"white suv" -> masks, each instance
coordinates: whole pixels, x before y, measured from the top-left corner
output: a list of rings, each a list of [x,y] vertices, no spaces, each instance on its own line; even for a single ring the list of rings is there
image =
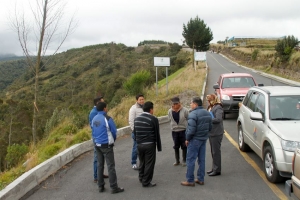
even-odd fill
[[[269,181],[274,183],[283,181],[283,177],[291,177],[292,167],[292,158],[297,147],[300,148],[300,87],[286,86],[274,86],[256,87],[251,87],[240,106],[238,120],[237,118],[238,137],[239,149],[242,151],[247,151],[250,147],[256,154],[260,156],[263,161],[265,175]]]

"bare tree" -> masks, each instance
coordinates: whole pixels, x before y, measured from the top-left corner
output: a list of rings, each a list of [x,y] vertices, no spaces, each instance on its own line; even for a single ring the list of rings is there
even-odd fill
[[[31,9],[31,13],[33,17],[33,21],[26,17],[25,16],[24,12],[20,14],[17,8],[15,8],[14,16],[11,20],[11,24],[14,31],[16,31],[20,45],[26,58],[27,63],[35,77],[34,88],[33,113],[32,132],[32,136],[33,144],[36,143],[38,110],[38,99],[39,77],[39,70],[48,63],[43,61],[47,52],[49,46],[54,40],[58,40],[57,45],[51,55],[55,55],[65,41],[68,36],[72,33],[76,26],[76,23],[74,19],[74,14],[70,19],[70,20],[63,25],[65,29],[63,32],[59,32],[60,25],[64,23],[63,18],[65,14],[64,11],[67,5],[61,0],[36,0],[34,4],[32,4],[28,1]],[[31,44],[32,40],[35,46],[32,50],[31,48]],[[47,61],[50,60],[48,55]],[[43,66],[40,64],[43,63]]]

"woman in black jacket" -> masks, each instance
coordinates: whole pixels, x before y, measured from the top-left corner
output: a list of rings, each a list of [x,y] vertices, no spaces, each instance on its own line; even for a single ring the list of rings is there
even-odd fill
[[[209,133],[209,141],[211,148],[211,153],[213,162],[212,163],[212,168],[210,171],[206,171],[209,176],[216,176],[221,175],[221,144],[224,132],[223,121],[223,108],[221,103],[217,96],[214,94],[210,94],[206,96],[206,100],[208,101],[209,105],[207,109],[210,113],[212,117],[212,129]]]

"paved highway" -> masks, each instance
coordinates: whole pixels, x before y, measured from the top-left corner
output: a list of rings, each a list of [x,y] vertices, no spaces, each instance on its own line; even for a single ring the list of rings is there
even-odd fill
[[[135,200],[160,199],[232,199],[287,199],[284,193],[284,183],[274,184],[268,183],[264,178],[261,159],[252,152],[244,153],[240,153],[237,147],[237,137],[236,122],[237,114],[228,114],[224,124],[226,132],[222,144],[222,175],[214,177],[205,176],[205,186],[185,187],[180,185],[181,181],[185,180],[186,168],[179,166],[175,167],[172,165],[174,161],[174,153],[172,147],[172,138],[169,124],[160,125],[163,150],[157,153],[157,159],[153,180],[158,186],[151,188],[143,188],[138,180],[138,172],[131,168],[130,160],[132,140],[129,136],[120,138],[116,141],[115,150],[116,169],[118,178],[118,182],[120,186],[125,188],[125,192],[117,194],[110,194],[108,179],[106,185],[107,191],[99,194],[97,184],[93,183],[92,168],[93,152],[89,152],[79,157],[43,182],[33,191],[26,195],[23,199],[38,200],[51,199],[55,200],[70,199],[74,200],[91,199],[118,199]],[[284,85],[281,83],[261,76],[251,71],[247,71],[243,68],[239,67],[217,54],[207,53],[208,73],[208,78],[206,88],[206,94],[214,92],[212,87],[221,73],[233,72],[246,72],[252,74],[258,82],[267,85]],[[211,169],[211,160],[209,144],[207,144],[206,170]]]

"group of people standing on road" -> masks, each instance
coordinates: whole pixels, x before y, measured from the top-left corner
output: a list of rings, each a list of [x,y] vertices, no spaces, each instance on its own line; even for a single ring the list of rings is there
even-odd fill
[[[204,185],[206,144],[208,138],[211,149],[212,161],[212,169],[206,172],[210,176],[216,176],[221,175],[221,144],[224,132],[223,123],[223,110],[222,105],[216,95],[211,94],[206,97],[208,104],[207,110],[203,108],[201,98],[197,97],[193,98],[190,105],[191,111],[181,105],[179,97],[175,97],[171,99],[172,105],[168,112],[172,132],[173,146],[175,154],[175,159],[174,166],[182,165],[187,167],[186,180],[180,183],[184,186],[195,186],[195,184]],[[154,111],[154,104],[150,101],[145,102],[144,96],[140,94],[136,96],[136,103],[129,109],[129,124],[132,131],[131,136],[133,140],[131,155],[131,165],[134,170],[138,170],[139,174],[138,178],[143,187],[153,187],[157,184],[152,182],[156,158],[156,151],[162,151],[159,124],[158,119],[153,115]],[[94,181],[98,183],[100,193],[105,191],[105,186],[104,178],[109,178],[111,193],[116,193],[123,192],[124,188],[118,187],[115,166],[113,148],[117,131],[116,126],[112,118],[107,115],[107,106],[103,99],[96,98],[94,101],[95,107],[91,110],[89,118],[94,145]],[[194,173],[195,163],[197,159],[199,167],[197,171],[197,179],[194,178]],[[104,174],[104,161],[106,161],[108,169],[108,176]],[[180,159],[180,147],[182,151],[182,162]],[[139,165],[137,165],[137,158],[139,158]]]

